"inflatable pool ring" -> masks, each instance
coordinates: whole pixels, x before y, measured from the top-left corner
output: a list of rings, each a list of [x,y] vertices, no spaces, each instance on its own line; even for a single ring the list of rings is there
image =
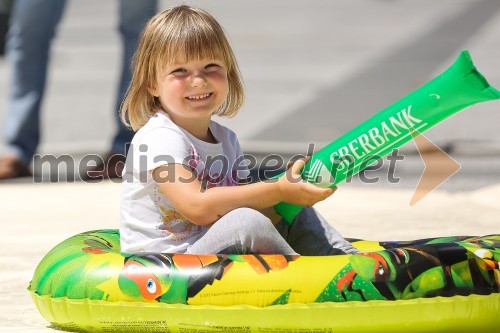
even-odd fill
[[[272,255],[202,255],[143,253],[134,255],[119,252],[119,232],[115,230],[99,230],[81,233],[64,241],[51,250],[39,264],[28,288],[39,311],[52,324],[63,329],[96,332],[321,332],[469,332],[500,327],[500,235],[477,237],[446,237],[400,242],[377,242],[350,240],[362,252],[358,254],[316,257]]]
[[[453,65],[440,75],[404,98],[376,114],[372,117],[343,135],[313,155],[301,172],[303,178],[322,187],[332,187],[353,176],[397,148],[409,141],[415,136],[429,129],[446,118],[471,105],[481,102],[500,99],[500,91],[490,86],[486,79],[476,70],[468,51],[463,51]],[[303,207],[293,205],[286,203],[279,203],[275,208],[278,214],[290,223]]]

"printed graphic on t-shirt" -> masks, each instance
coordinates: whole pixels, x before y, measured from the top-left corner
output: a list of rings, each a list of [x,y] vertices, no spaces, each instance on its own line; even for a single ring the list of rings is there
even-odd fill
[[[169,200],[161,191],[157,184],[154,189],[155,193],[155,201],[159,216],[159,220],[156,224],[156,229],[162,237],[174,241],[180,241],[189,238],[202,232],[204,227],[193,224],[178,212],[171,204]]]
[[[207,189],[219,186],[233,186],[237,185],[237,174],[236,170],[228,171],[229,166],[224,156],[208,156],[205,162],[202,160],[195,147],[191,146],[189,149],[189,158],[188,165],[196,171],[197,178],[202,185],[203,189]],[[209,165],[207,162],[210,158],[213,163]]]
[[[189,221],[182,216],[179,212],[173,209],[170,209],[164,206],[159,206],[162,213],[161,219],[162,223],[160,226],[159,231],[168,239],[179,241],[190,237],[202,231],[202,227],[194,224]]]

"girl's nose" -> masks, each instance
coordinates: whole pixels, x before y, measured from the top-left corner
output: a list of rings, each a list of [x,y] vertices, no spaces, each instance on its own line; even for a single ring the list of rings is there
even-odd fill
[[[200,74],[198,73],[196,73],[191,76],[191,81],[190,83],[192,87],[203,87],[207,85],[207,83],[204,77]]]

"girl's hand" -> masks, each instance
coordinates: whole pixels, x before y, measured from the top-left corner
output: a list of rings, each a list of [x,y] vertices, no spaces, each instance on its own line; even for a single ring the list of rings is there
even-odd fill
[[[310,183],[302,179],[301,172],[303,168],[309,159],[310,158],[303,158],[294,162],[284,175],[278,179],[278,187],[282,197],[282,201],[297,205],[306,206],[310,206],[329,197],[336,191],[337,187],[329,188],[321,188]]]

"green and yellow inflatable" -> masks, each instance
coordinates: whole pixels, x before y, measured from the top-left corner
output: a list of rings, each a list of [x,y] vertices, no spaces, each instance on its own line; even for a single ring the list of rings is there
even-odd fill
[[[111,332],[398,332],[432,332],[442,331],[467,332],[500,326],[500,235],[477,237],[448,237],[401,242],[375,242],[351,240],[362,252],[356,255],[345,255],[316,257],[273,255],[200,255],[148,253],[134,254],[120,253],[118,230],[100,230],[82,233],[65,240],[48,253],[40,263],[29,286],[34,302],[44,317],[55,326],[72,330]]]

